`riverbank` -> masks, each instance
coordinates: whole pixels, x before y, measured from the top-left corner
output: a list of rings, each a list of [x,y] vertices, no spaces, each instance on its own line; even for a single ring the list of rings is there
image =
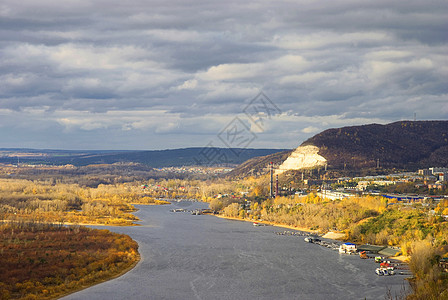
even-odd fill
[[[277,222],[261,221],[251,220],[225,216],[221,215],[213,215],[219,218],[227,219],[232,220],[242,221],[254,223],[255,222],[272,226],[289,229],[301,231],[319,235],[319,231],[315,230],[312,230],[308,228],[299,227],[276,223]],[[333,240],[343,241],[346,233],[334,232],[329,232],[321,236],[323,238]],[[396,256],[390,258],[397,260],[403,263],[408,263],[410,256],[399,255],[401,256]]]
[[[312,230],[308,228],[304,228],[293,226],[267,221],[260,221],[231,217],[220,215],[213,215],[219,218],[227,219],[232,220],[242,221],[254,223],[254,222],[268,225],[278,227],[295,230],[312,233],[313,234],[319,234],[319,231],[315,230]]]
[[[80,227],[74,228],[62,226],[52,226],[48,225],[3,223],[0,227],[0,247],[2,251],[0,258],[0,299],[18,298],[35,299],[54,299],[109,280],[118,277],[132,269],[141,260],[138,243],[131,239],[128,235],[102,230]]]
[[[137,257],[135,261],[129,266],[125,268],[118,273],[114,275],[104,278],[102,278],[92,282],[92,283],[80,286],[73,290],[58,295],[51,299],[57,299],[62,298],[80,291],[94,286],[114,279],[118,278],[122,276],[136,267],[137,265],[141,260],[141,255],[137,252]]]

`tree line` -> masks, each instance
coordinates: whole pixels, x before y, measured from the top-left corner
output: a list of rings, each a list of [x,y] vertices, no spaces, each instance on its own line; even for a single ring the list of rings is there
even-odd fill
[[[113,233],[106,230],[97,230],[79,226],[61,226],[21,221],[21,222],[0,223],[0,299],[53,299],[75,290],[100,282],[117,275],[134,265],[139,259],[138,244],[126,235]]]
[[[76,184],[66,184],[62,183],[54,184],[47,182],[34,181],[22,179],[0,179],[0,220],[27,220],[45,222],[57,222],[123,225],[130,225],[138,219],[131,213],[136,210],[132,204],[159,204],[163,202],[143,194],[139,186],[131,183],[124,184],[100,185],[96,188],[82,187]]]

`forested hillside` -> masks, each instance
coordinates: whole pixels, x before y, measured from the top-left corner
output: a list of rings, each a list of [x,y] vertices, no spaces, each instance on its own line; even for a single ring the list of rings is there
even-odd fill
[[[283,151],[265,156],[257,157],[251,159],[246,161],[230,172],[228,175],[232,177],[256,176],[268,173],[269,164],[272,162],[274,165],[278,165],[288,157],[293,150],[288,151]]]
[[[328,162],[329,168],[344,168],[344,166],[354,168],[364,168],[375,167],[378,162],[381,167],[388,168],[413,169],[432,166],[448,166],[448,121],[401,121],[385,125],[374,124],[339,128],[326,130],[305,141],[302,145],[313,145],[319,147],[319,152]]]
[[[362,175],[384,174],[385,170],[409,170],[414,171],[419,168],[438,167],[448,167],[448,121],[401,121],[385,125],[375,124],[337,128],[325,130],[302,143],[299,147],[311,145],[319,148],[318,154],[327,160],[327,166],[329,177],[338,177],[356,174]],[[285,161],[292,151],[285,151],[262,157],[252,158],[234,169],[230,175],[241,177],[255,175],[266,174],[269,162],[273,161],[276,166]]]

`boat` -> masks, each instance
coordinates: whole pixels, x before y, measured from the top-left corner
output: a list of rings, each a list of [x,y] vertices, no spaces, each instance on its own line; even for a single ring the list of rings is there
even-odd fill
[[[253,226],[268,226],[268,224],[256,222],[253,222]]]
[[[356,253],[357,251],[357,249],[356,244],[347,242],[347,243],[342,244],[339,248],[339,253],[345,253],[349,254]]]
[[[375,273],[379,276],[391,276],[396,274],[393,267],[380,267],[375,269]]]
[[[381,268],[377,268],[376,267],[375,272],[378,276],[383,276],[384,274],[382,269]]]
[[[308,236],[310,237],[305,237],[304,240],[305,242],[312,243],[321,242],[321,240],[317,238],[313,237],[312,237]]]
[[[361,251],[359,254],[361,259],[368,259],[369,257],[367,255],[366,251]]]

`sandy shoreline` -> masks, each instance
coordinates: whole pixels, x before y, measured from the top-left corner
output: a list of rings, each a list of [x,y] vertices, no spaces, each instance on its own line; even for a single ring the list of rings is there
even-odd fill
[[[295,230],[312,233],[314,234],[318,234],[318,231],[316,230],[311,230],[308,228],[304,228],[298,227],[282,224],[277,223],[273,222],[265,221],[258,221],[246,219],[242,219],[233,217],[229,217],[220,215],[213,215],[219,218],[248,222],[254,223],[255,222],[262,224],[265,224],[277,227],[285,228]]]

